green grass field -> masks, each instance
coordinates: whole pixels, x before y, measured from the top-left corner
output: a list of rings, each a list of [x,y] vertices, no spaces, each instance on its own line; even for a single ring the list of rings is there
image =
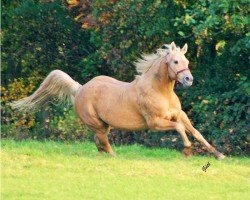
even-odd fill
[[[136,200],[179,199],[183,200],[188,199],[217,199],[221,200],[228,199],[250,199],[250,158],[227,158],[222,161],[218,161],[211,157],[205,157],[197,156],[186,159],[182,157],[180,152],[167,149],[146,148],[137,145],[129,146],[114,147],[118,157],[113,158],[106,155],[98,153],[93,143],[70,143],[26,141],[20,142],[16,142],[9,140],[2,140],[1,157],[1,196],[3,200],[10,199],[26,200],[33,199],[51,200],[56,199],[61,200],[65,199],[108,200],[117,200],[121,199]],[[211,165],[205,173],[201,167],[209,161]]]

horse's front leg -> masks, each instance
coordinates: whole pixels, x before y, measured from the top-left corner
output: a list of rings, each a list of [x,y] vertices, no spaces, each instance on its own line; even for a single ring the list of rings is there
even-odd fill
[[[206,140],[201,134],[200,132],[193,127],[189,119],[184,111],[182,111],[179,116],[179,119],[182,124],[184,124],[186,130],[190,133],[200,142],[207,148],[209,152],[213,154],[217,159],[223,159],[226,157],[223,154],[216,150],[213,146],[209,144]]]
[[[181,135],[184,145],[185,149],[184,147],[183,153],[185,156],[189,156],[193,154],[192,153],[191,147],[192,145],[187,136],[185,131],[185,127],[182,123],[178,122],[174,122],[164,118],[154,117],[153,119],[152,117],[147,119],[147,123],[150,129],[153,130],[163,131],[172,130],[176,130]]]

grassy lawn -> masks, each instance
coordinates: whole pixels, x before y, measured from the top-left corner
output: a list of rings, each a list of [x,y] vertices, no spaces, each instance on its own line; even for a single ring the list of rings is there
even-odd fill
[[[250,158],[227,158],[222,161],[218,161],[211,157],[201,157],[197,156],[186,159],[178,152],[166,149],[147,148],[136,145],[130,146],[113,147],[117,154],[117,158],[112,158],[104,154],[99,154],[96,149],[93,143],[73,143],[69,144],[56,142],[44,142],[30,141],[16,142],[9,140],[2,140],[1,157],[1,196],[3,200],[10,199],[26,200],[33,199],[41,199],[46,200],[61,199],[112,200],[117,200],[122,199],[135,200],[139,199],[143,200],[172,199],[220,199],[239,199],[241,200],[250,198]],[[211,165],[205,173],[201,167],[209,161]]]

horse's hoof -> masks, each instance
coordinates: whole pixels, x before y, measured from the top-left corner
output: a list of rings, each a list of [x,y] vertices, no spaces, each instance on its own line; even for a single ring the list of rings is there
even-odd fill
[[[185,157],[189,157],[193,155],[192,148],[193,147],[185,147],[182,152],[182,153]]]
[[[223,160],[226,156],[221,153],[217,156],[215,157],[219,160]]]
[[[113,152],[108,154],[112,157],[116,157],[116,154]]]

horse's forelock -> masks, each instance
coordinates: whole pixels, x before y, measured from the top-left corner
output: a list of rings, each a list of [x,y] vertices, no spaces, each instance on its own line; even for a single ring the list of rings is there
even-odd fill
[[[181,51],[180,47],[176,47],[176,49],[175,50],[179,52]]]

